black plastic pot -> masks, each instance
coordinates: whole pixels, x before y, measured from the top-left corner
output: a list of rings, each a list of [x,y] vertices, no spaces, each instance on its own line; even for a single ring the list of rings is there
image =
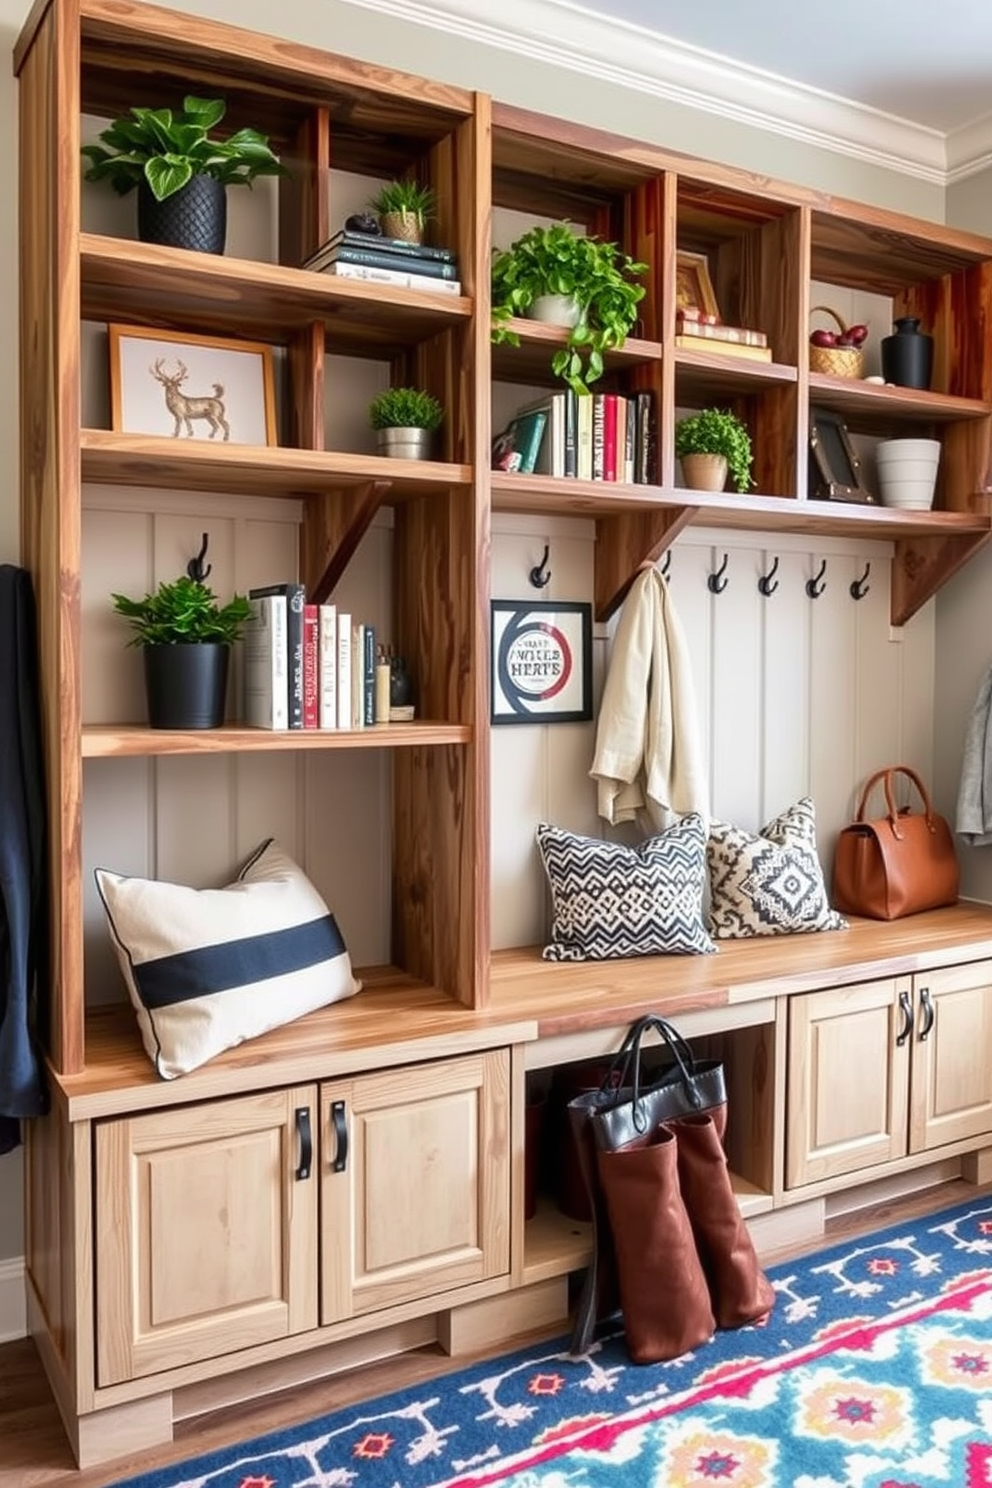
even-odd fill
[[[219,643],[151,645],[144,648],[145,678],[150,727],[160,729],[206,729],[220,727],[224,721],[226,689],[230,647]]]
[[[138,186],[138,233],[140,241],[216,254],[223,254],[226,240],[227,208],[226,186],[212,177],[195,174],[186,186],[159,202],[145,181]]]

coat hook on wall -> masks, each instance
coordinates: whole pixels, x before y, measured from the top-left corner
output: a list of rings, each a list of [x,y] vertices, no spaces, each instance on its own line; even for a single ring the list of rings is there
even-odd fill
[[[672,558],[671,549],[667,549],[660,570],[661,577],[665,580],[669,580]]]
[[[816,575],[806,581],[805,587],[807,595],[812,599],[820,598],[827,585],[823,581],[826,569],[826,559],[823,559]]]
[[[728,565],[729,555],[725,552],[720,566],[715,572],[711,572],[707,578],[707,585],[711,592],[715,594],[722,593],[729,581],[724,575]]]
[[[549,556],[549,545],[545,544],[543,555],[539,563],[530,569],[529,576],[531,584],[538,589],[545,587],[550,582],[551,572],[546,567]]]
[[[186,571],[189,578],[196,582],[203,583],[212,571],[212,565],[204,563],[209,541],[208,533],[203,532],[201,547],[197,555],[190,558],[186,566]]]
[[[855,601],[860,600],[866,595],[871,586],[867,582],[870,572],[871,566],[870,561],[866,563],[863,575],[851,582],[849,589],[850,594]]]
[[[778,581],[774,578],[779,566],[779,558],[776,554],[769,572],[758,578],[757,585],[759,592],[766,597],[770,596],[778,587]]]

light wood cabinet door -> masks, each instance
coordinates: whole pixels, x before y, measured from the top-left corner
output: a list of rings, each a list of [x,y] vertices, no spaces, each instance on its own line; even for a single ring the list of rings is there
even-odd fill
[[[888,979],[791,997],[789,1003],[786,1186],[792,1188],[892,1161],[906,1154],[912,1007],[912,989],[909,979]]]
[[[509,1051],[497,1050],[333,1082],[321,1088],[321,1287],[323,1323],[430,1296],[509,1272]]]
[[[305,1174],[307,1125],[314,1150],[317,1087],[305,1086],[108,1121],[96,1131],[96,1253],[98,1377],[100,1386],[233,1352],[313,1328],[317,1323],[317,1179],[313,1157]]]
[[[992,963],[984,961],[915,976],[915,1019],[911,1072],[910,1150],[915,1153],[992,1132]]]

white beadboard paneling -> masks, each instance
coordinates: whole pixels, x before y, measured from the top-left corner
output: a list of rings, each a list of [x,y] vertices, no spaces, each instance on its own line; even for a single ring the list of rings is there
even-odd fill
[[[491,729],[491,871],[492,933],[494,946],[532,944],[543,936],[547,887],[537,854],[534,831],[539,822],[553,819],[547,794],[546,747],[549,726],[505,725]]]
[[[940,720],[942,732],[947,725],[943,714],[934,710],[936,686],[935,603],[931,600],[899,631],[903,640],[892,649],[898,650],[901,662],[900,756],[895,762],[907,763],[920,770],[932,791],[934,776],[935,719]],[[953,819],[953,806],[946,808]]]
[[[154,790],[155,762],[138,758],[116,760],[88,759],[84,764],[83,828],[82,833],[84,921],[84,959],[87,1002],[93,1005],[127,998],[94,877],[96,867],[139,877],[155,877]]]
[[[689,659],[697,712],[699,736],[709,767],[709,789],[711,811],[713,806],[713,755],[708,743],[712,736],[713,664],[710,628],[714,612],[707,583],[712,561],[712,546],[707,534],[695,533],[676,543],[671,550],[668,580],[673,609],[682,627]]]
[[[851,806],[853,812],[860,783],[879,766],[900,760],[903,742],[902,696],[903,692],[903,658],[890,638],[888,622],[890,563],[872,562],[867,592],[853,607],[857,630],[855,646],[856,666],[856,713],[854,775]],[[852,582],[862,576],[865,568],[852,564]]]
[[[763,667],[760,728],[762,740],[758,825],[763,825],[775,815],[779,803],[791,804],[801,798],[807,789],[809,773],[810,678],[808,671],[810,610],[804,591],[807,566],[806,555],[772,547],[758,554],[758,577],[770,574],[775,560],[779,563],[771,582],[777,586],[770,595],[761,597]]]
[[[721,592],[710,594],[710,625],[712,661],[710,713],[715,725],[709,741],[713,785],[711,807],[714,818],[746,826],[758,822],[760,810],[761,750],[759,726],[762,715],[755,705],[761,695],[762,669],[761,653],[763,602],[756,588],[754,554],[717,543],[711,548],[711,573],[718,573],[726,557],[726,570],[718,581],[727,585]]]
[[[307,811],[304,832],[303,867],[330,906],[355,965],[390,962],[390,896],[389,873],[390,825],[389,762],[385,751],[348,751],[307,755],[305,762]]]
[[[818,550],[810,554],[807,578],[814,579],[825,556],[826,570],[820,582],[824,587],[818,598],[807,598],[810,609],[810,770],[809,789],[816,806],[821,858],[827,857],[823,845],[832,824],[848,819],[852,781],[855,777],[857,751],[855,734],[857,715],[854,681],[857,629],[856,602],[851,599],[846,586],[852,571],[850,560]],[[783,800],[771,804],[776,811],[791,803]]]
[[[155,862],[153,877],[197,888],[218,887],[232,880],[237,865],[236,794],[237,774],[235,756],[211,755],[203,757],[164,756],[154,762],[155,838]]]
[[[95,510],[84,510],[82,524],[81,624],[82,628],[82,715],[84,723],[144,722],[146,715],[142,650],[129,645],[132,629],[113,609],[112,594],[116,592],[138,599],[152,588],[153,520],[147,513]]]
[[[234,757],[234,775],[233,790],[236,807],[234,826],[234,861],[239,868],[260,844],[269,838],[275,838],[286,853],[302,866],[303,848],[302,815],[300,800],[301,782],[300,756],[294,754],[246,754]]]

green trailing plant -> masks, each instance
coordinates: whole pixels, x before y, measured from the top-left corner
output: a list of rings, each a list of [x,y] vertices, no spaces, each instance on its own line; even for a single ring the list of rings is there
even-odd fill
[[[574,232],[567,222],[529,229],[505,250],[495,250],[491,267],[493,341],[519,345],[519,338],[508,323],[513,317],[525,315],[536,299],[549,294],[568,296],[576,301],[580,319],[569,331],[566,345],[553,354],[552,371],[582,396],[604,371],[603,352],[623,345],[637,319],[637,307],[646,290],[634,280],[649,267],[631,258],[615,243]]]
[[[746,492],[754,483],[751,475],[753,458],[751,439],[747,428],[738,417],[729,411],[709,408],[678,420],[675,429],[675,453],[679,459],[692,454],[706,454],[721,455],[727,459],[729,473],[735,489],[740,493]]]
[[[436,216],[436,198],[432,187],[422,185],[413,179],[397,179],[385,184],[369,202],[368,206],[381,217],[393,213],[408,214],[416,219],[421,228]]]
[[[216,643],[231,645],[240,637],[244,624],[251,616],[251,607],[246,597],[235,594],[223,607],[208,585],[184,575],[172,582],[162,582],[154,593],[148,593],[141,599],[132,599],[117,593],[112,595],[115,610],[127,619],[135,632],[129,644],[139,646]]]
[[[226,104],[221,100],[186,96],[181,111],[135,107],[99,135],[101,143],[82,146],[81,154],[91,163],[84,176],[87,181],[108,181],[121,196],[145,182],[157,200],[163,201],[186,185],[194,175],[207,175],[226,185],[250,185],[257,175],[288,174],[269,147],[267,136],[246,127],[221,139],[212,138],[210,132],[225,116]]]
[[[374,430],[390,428],[420,428],[430,431],[436,430],[441,424],[444,415],[441,403],[427,392],[416,388],[400,387],[385,390],[373,399],[369,408],[370,423]]]

